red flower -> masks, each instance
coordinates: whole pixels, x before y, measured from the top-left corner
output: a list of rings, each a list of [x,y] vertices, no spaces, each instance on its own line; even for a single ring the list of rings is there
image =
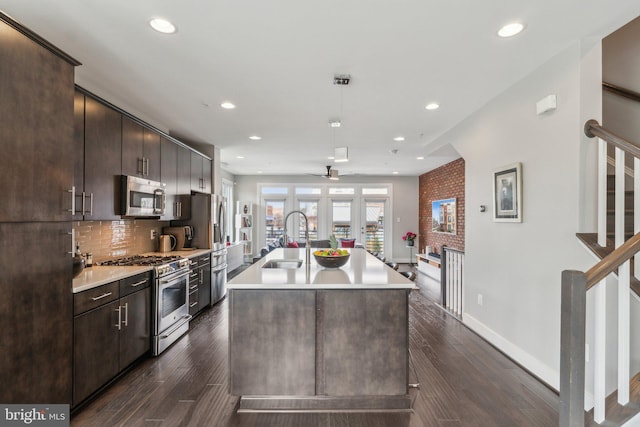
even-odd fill
[[[402,238],[404,241],[413,241],[417,236],[415,233],[411,232],[407,232]]]

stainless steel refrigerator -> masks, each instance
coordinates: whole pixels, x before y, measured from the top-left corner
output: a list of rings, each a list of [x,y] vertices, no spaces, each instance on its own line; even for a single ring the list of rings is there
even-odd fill
[[[213,305],[226,295],[226,281],[227,267],[226,258],[227,254],[225,238],[226,204],[224,197],[212,194],[194,193],[191,197],[191,219],[183,222],[193,227],[193,233],[192,246],[196,248],[209,248],[213,250],[211,254],[211,300]]]

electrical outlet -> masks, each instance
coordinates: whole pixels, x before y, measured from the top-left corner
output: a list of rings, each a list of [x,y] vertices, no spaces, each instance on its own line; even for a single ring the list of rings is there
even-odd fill
[[[477,299],[478,305],[483,306],[483,296],[482,294],[478,294]]]
[[[153,229],[151,229],[150,232],[150,238],[151,240],[155,240],[157,237],[157,230]]]

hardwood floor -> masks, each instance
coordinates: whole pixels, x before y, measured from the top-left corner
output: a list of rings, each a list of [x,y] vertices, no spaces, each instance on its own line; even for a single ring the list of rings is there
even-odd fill
[[[189,333],[159,357],[147,359],[133,369],[96,399],[72,417],[71,425],[76,427],[87,426],[172,426],[256,426],[335,427],[360,426],[364,427],[409,426],[556,426],[558,422],[558,396],[440,308],[432,300],[438,291],[419,274],[417,282],[420,288],[410,295],[410,338],[411,364],[410,383],[420,383],[420,390],[411,389],[414,413],[410,414],[368,413],[294,414],[235,414],[238,397],[228,395],[227,376],[227,299],[201,315],[193,322]]]

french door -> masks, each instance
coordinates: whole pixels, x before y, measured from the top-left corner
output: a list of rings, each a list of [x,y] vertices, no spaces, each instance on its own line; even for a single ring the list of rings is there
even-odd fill
[[[361,201],[359,228],[360,232],[359,241],[362,242],[367,250],[384,254],[388,232],[386,225],[386,213],[387,199],[370,199],[366,198]]]

